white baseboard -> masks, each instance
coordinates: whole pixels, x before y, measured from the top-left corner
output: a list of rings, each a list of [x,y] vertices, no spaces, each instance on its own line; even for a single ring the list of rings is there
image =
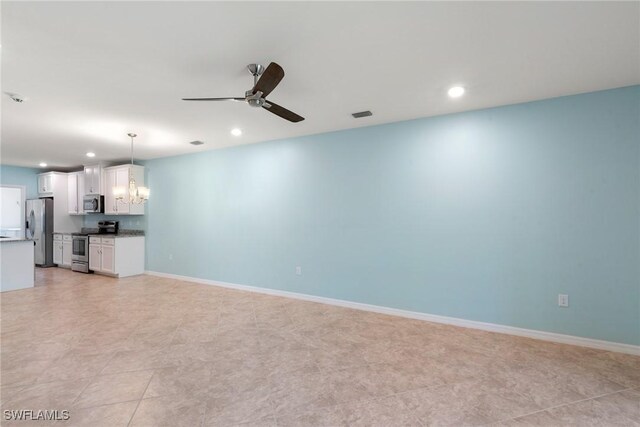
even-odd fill
[[[398,309],[343,300],[298,293],[293,292],[224,282],[152,271],[146,271],[145,274],[161,277],[239,290],[259,293],[296,299],[355,309],[445,324],[474,329],[525,337],[553,342],[604,350],[636,355],[640,355],[640,346],[548,332],[457,318]]]

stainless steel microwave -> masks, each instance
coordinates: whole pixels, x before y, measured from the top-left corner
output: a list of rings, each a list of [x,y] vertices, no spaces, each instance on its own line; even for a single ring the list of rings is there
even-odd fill
[[[93,213],[104,213],[104,196],[100,195],[85,195],[83,198],[83,206],[84,212],[88,214]]]

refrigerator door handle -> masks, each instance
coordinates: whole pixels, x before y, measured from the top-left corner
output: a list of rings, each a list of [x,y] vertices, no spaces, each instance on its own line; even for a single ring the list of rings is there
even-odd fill
[[[34,231],[33,227],[35,223],[35,213],[33,209],[32,209],[29,216],[29,220],[27,222],[26,226],[28,234],[27,237],[33,239],[35,234],[35,229]]]

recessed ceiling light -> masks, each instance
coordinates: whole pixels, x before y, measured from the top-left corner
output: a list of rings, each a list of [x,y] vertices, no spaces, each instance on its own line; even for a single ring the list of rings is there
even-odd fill
[[[231,130],[231,134],[234,136],[240,136],[242,133],[241,129],[237,128],[235,128]]]
[[[47,163],[43,162],[42,162],[38,164],[40,165],[38,166],[43,167],[47,167]]]
[[[465,92],[465,91],[464,87],[460,86],[452,86],[448,91],[448,95],[453,98],[456,98],[462,96]]]
[[[86,156],[91,158],[95,157],[95,153],[93,152],[88,152],[87,151]]]

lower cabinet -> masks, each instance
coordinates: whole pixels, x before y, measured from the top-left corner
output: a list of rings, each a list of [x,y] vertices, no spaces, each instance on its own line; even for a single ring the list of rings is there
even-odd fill
[[[65,266],[71,267],[72,259],[72,240],[70,239],[68,240],[63,240],[62,261],[62,265]]]
[[[53,260],[54,264],[63,267],[71,267],[72,249],[72,236],[69,234],[54,234],[53,251]]]
[[[95,272],[101,271],[101,254],[100,256],[101,249],[101,245],[99,242],[99,238],[97,238],[99,243],[91,243],[90,241],[89,248],[89,269]]]
[[[107,273],[116,274],[115,261],[115,250],[113,245],[106,244],[102,244],[100,253],[101,257],[101,271]]]
[[[90,236],[89,253],[89,269],[95,272],[120,277],[125,277],[144,273],[144,236],[126,237],[104,237]]]
[[[54,264],[58,265],[62,265],[63,248],[62,235],[54,235],[53,254],[53,260]]]

